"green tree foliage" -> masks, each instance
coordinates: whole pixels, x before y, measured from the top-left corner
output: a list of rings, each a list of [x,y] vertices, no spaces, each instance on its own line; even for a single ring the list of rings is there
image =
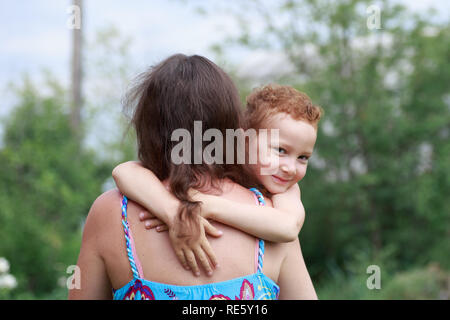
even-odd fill
[[[6,258],[11,267],[9,271],[19,282],[15,289],[0,289],[0,298],[45,299],[64,299],[68,296],[65,278],[69,276],[66,272],[68,266],[76,264],[81,242],[83,224],[92,203],[105,189],[114,187],[111,175],[112,168],[118,163],[135,158],[134,134],[125,131],[127,120],[121,113],[120,98],[126,88],[125,83],[129,81],[134,70],[127,49],[131,40],[123,37],[114,27],[106,27],[98,32],[94,43],[90,44],[86,60],[88,71],[85,78],[85,95],[80,136],[84,137],[82,144],[77,143],[70,128],[68,93],[50,73],[44,74],[47,83],[38,87],[25,77],[23,85],[12,88],[18,101],[10,113],[2,120],[3,138],[0,148],[0,231],[3,236],[0,245],[0,257]],[[102,118],[110,121],[101,122]]]
[[[17,94],[20,100],[6,120],[3,145],[0,151],[0,232],[3,236],[0,245],[0,254],[9,260],[11,267],[10,271],[18,280],[18,286],[12,293],[13,297],[31,298],[42,297],[51,293],[58,287],[58,279],[65,275],[67,266],[75,264],[81,241],[81,227],[91,204],[102,191],[101,186],[109,175],[113,164],[97,161],[93,151],[79,150],[70,130],[67,105],[64,101],[65,93],[56,85],[51,85],[52,93],[48,96],[44,96],[27,81]]]
[[[319,285],[329,283],[334,270],[344,270],[345,274],[354,274],[350,265],[362,251],[369,256],[359,268],[364,275],[366,266],[372,264],[385,265],[384,274],[425,266],[434,261],[446,270],[450,269],[449,251],[450,213],[447,194],[450,189],[450,90],[450,34],[449,21],[435,22],[432,14],[413,15],[404,8],[386,1],[376,2],[380,10],[380,29],[368,29],[367,22],[373,13],[370,9],[372,1],[286,1],[275,2],[253,1],[251,9],[233,12],[242,26],[240,36],[228,39],[226,46],[219,46],[222,54],[230,45],[252,49],[261,49],[283,54],[293,70],[289,73],[268,80],[293,85],[306,93],[326,111],[320,126],[315,152],[310,161],[309,172],[301,183],[302,197],[307,213],[305,224],[300,236],[306,261],[314,282]]]

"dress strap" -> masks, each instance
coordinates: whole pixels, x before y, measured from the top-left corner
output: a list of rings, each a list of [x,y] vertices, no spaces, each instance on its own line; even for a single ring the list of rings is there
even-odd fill
[[[259,239],[258,256],[258,262],[257,271],[258,273],[262,272],[263,267],[264,249],[264,241],[263,239]],[[249,189],[255,194],[258,200],[259,205],[262,206],[266,204],[263,196],[261,192],[255,188],[254,188]]]
[[[122,201],[122,223],[125,235],[126,245],[127,254],[130,264],[134,279],[135,278],[140,278],[138,268],[135,261],[133,254],[132,238],[131,235],[127,219],[127,208],[128,200],[126,196],[124,194]]]

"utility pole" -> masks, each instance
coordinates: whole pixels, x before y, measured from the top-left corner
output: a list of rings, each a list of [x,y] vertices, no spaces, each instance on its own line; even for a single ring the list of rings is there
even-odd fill
[[[83,102],[82,93],[82,22],[83,18],[82,11],[82,0],[72,0],[72,8],[74,12],[74,23],[72,26],[72,49],[71,72],[71,113],[70,120],[73,132],[81,144],[81,111]]]

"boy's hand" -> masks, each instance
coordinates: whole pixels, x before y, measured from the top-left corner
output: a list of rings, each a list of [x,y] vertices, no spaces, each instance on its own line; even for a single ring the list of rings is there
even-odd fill
[[[144,211],[139,214],[140,221],[144,222],[145,227],[148,231],[149,230],[155,227],[158,232],[168,231],[168,228],[166,224],[151,213],[147,211]]]
[[[190,230],[179,225],[169,229],[169,234],[175,253],[183,266],[187,270],[191,269],[195,276],[200,276],[200,271],[196,260],[198,260],[208,275],[211,276],[214,268],[218,267],[218,261],[206,237],[206,233],[216,237],[222,236],[222,233],[215,228],[204,218],[200,216],[197,216],[197,221],[199,224],[199,230],[198,234],[195,234]]]
[[[161,232],[169,230],[169,236],[176,255],[185,269],[190,270],[198,277],[200,274],[196,259],[200,260],[200,263],[208,275],[212,275],[213,269],[217,267],[218,265],[217,259],[206,237],[206,233],[215,237],[219,237],[223,234],[214,227],[204,218],[199,215],[199,235],[186,234],[186,230],[180,230],[176,228],[169,229],[167,225],[148,211],[140,212],[139,219],[143,221],[146,229],[156,228],[157,232]]]
[[[191,187],[188,191],[189,198],[190,197],[193,201],[197,201],[201,202],[199,208],[199,213],[203,218],[208,219],[213,218],[213,209],[215,205],[214,199],[218,197],[213,195],[203,193],[192,188]]]
[[[189,195],[192,200],[201,202],[200,207],[199,213],[202,217],[207,219],[212,217],[212,209],[214,206],[214,196],[203,193],[191,188],[188,192]],[[149,230],[155,228],[159,232],[167,231],[169,229],[168,226],[154,215],[148,211],[144,211],[139,214],[140,221],[144,221],[145,228]],[[209,235],[215,236],[217,233],[214,227],[210,226],[212,227],[206,230]],[[207,231],[212,229],[211,234]]]

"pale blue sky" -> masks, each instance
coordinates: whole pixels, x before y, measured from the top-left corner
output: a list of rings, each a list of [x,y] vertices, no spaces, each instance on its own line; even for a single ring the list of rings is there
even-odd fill
[[[211,53],[208,49],[210,45],[222,39],[228,34],[237,34],[239,31],[233,18],[223,12],[212,11],[207,15],[200,15],[195,9],[198,4],[207,4],[212,2],[197,0],[193,1],[181,0],[132,0],[128,1],[112,0],[84,0],[86,11],[83,17],[83,27],[87,40],[92,39],[96,31],[107,25],[115,25],[124,35],[132,36],[133,40],[130,51],[134,64],[143,67],[150,65],[174,53],[198,54],[213,58]],[[46,67],[63,83],[67,83],[69,78],[70,52],[70,31],[66,25],[69,15],[67,11],[72,1],[68,0],[0,0],[0,92],[2,99],[0,106],[0,117],[6,115],[14,100],[5,87],[8,82],[18,83],[25,72],[38,82],[42,75],[41,70]],[[431,6],[439,8],[439,14],[447,18],[450,11],[450,1],[443,0],[421,1],[398,0],[414,11],[422,11]],[[240,62],[244,69],[246,62],[264,58],[260,52],[253,52],[249,57],[248,52],[231,52],[234,62]]]
[[[141,70],[174,53],[198,54],[211,57],[209,46],[226,35],[237,31],[234,21],[219,11],[205,16],[198,13],[196,9],[200,1],[164,0],[132,0],[127,2],[116,0],[84,0],[85,11],[82,17],[85,40],[92,43],[96,32],[104,27],[112,25],[118,29],[122,35],[133,38],[129,48],[132,64]],[[70,77],[71,41],[71,30],[66,26],[71,14],[68,10],[72,0],[18,0],[12,1],[0,0],[0,81],[0,94],[2,98],[0,105],[0,117],[6,116],[17,99],[9,90],[7,83],[20,84],[23,75],[27,73],[36,84],[41,82],[43,75],[42,69],[48,69],[62,83],[67,85]],[[114,103],[114,110],[120,111],[119,95]],[[0,141],[2,134],[2,129],[0,125]],[[83,55],[89,55],[86,49]]]
[[[224,18],[220,13],[209,16],[202,16],[197,13],[194,6],[188,2],[176,0],[138,0],[128,1],[84,0],[86,9],[83,18],[83,30],[88,41],[94,37],[96,31],[108,25],[114,25],[123,35],[132,37],[133,42],[129,49],[134,61],[137,65],[148,66],[174,53],[180,52],[191,54],[212,55],[208,48],[214,42],[233,30],[233,20]],[[18,82],[25,72],[35,79],[39,81],[42,68],[48,68],[63,82],[67,82],[69,75],[71,36],[66,24],[69,17],[68,8],[71,4],[71,0],[22,0],[10,1],[0,0],[0,39],[2,39],[0,47],[0,90],[4,89],[7,82]],[[3,102],[0,106],[0,116],[8,108]]]

